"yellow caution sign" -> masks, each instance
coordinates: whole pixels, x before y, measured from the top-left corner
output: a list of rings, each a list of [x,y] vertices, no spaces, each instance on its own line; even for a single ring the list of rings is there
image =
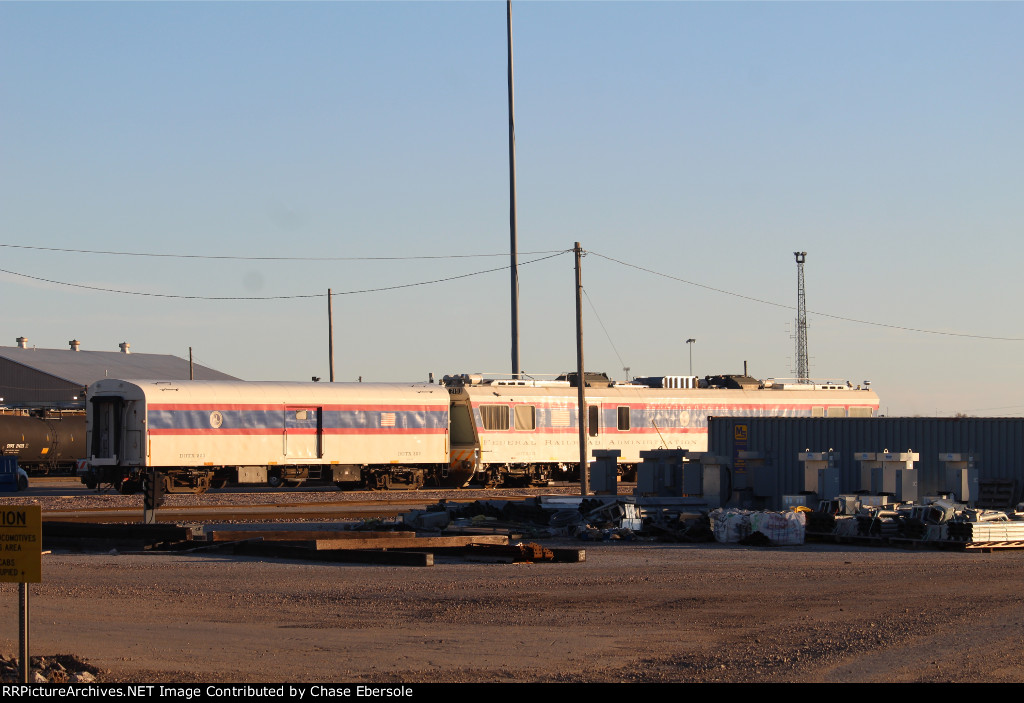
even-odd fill
[[[42,535],[41,522],[41,505],[27,505],[25,506],[0,506],[0,582],[37,583],[42,582],[41,573]]]

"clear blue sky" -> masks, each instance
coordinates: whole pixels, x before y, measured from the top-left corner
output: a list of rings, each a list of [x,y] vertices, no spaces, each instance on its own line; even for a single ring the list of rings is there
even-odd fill
[[[887,414],[1024,415],[1024,340],[1024,329],[1017,308],[1022,296],[1024,57],[1022,3],[514,2],[520,261],[582,243],[587,367],[616,376],[687,373],[690,337],[696,375],[743,370],[763,378],[793,375],[797,250],[805,250],[811,376],[873,382]],[[124,3],[0,2],[0,244],[1,346],[23,335],[38,347],[59,348],[76,337],[84,348],[179,354],[248,380],[328,377],[326,290],[340,293],[441,279],[508,265],[508,193],[505,10],[504,2]],[[510,371],[508,271],[501,270],[442,283],[334,298],[337,380],[417,380],[446,373]],[[555,373],[575,366],[573,257],[566,254],[521,267],[521,359],[527,373]],[[188,255],[270,257],[259,261],[74,254],[16,246]],[[175,296],[320,296],[277,300],[224,301],[128,295],[39,280]],[[490,257],[344,261],[339,257],[450,257],[469,253]],[[606,256],[700,286],[624,266]],[[335,260],[282,261],[280,257],[323,257]]]

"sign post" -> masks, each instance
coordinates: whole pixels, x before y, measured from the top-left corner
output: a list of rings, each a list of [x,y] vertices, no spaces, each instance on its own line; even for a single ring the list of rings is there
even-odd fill
[[[42,552],[41,505],[25,505],[0,507],[0,582],[17,582],[19,586],[19,659],[21,683],[29,683],[29,595],[27,583],[41,583],[41,556]]]

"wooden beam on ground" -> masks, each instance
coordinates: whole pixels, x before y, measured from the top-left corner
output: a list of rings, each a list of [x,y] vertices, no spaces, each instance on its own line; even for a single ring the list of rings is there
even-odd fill
[[[300,560],[327,562],[356,563],[413,566],[433,566],[434,562],[433,554],[428,552],[396,551],[367,549],[349,550],[329,550],[319,551],[313,548],[273,542],[246,541],[237,543],[232,550],[235,554],[249,556],[264,556]]]
[[[524,545],[474,545],[462,547],[439,547],[431,548],[433,552],[439,556],[455,556],[503,559],[520,562],[543,563],[579,563],[585,561],[585,550],[568,548],[547,549],[534,544]]]
[[[390,549],[429,549],[447,547],[467,547],[473,545],[508,545],[509,539],[507,535],[478,535],[474,536],[422,537],[384,539],[378,538],[361,540],[357,539],[324,539],[315,541],[315,549],[320,550]]]
[[[343,530],[217,530],[209,533],[208,539],[213,542],[232,542],[251,539],[262,539],[266,541],[284,541],[307,542],[311,541],[337,539],[341,540],[409,538],[414,538],[416,533],[412,531],[365,531]]]

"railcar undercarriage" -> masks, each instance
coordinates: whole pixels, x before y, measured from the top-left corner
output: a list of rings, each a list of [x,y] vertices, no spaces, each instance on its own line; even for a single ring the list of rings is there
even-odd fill
[[[145,470],[137,467],[107,466],[91,466],[89,472],[81,476],[82,483],[91,489],[112,488],[125,495],[136,493],[142,490]],[[164,493],[193,494],[201,494],[218,483],[213,469],[176,468],[163,470],[159,473],[164,482]]]
[[[542,487],[550,484],[553,474],[557,469],[559,465],[543,464],[530,464],[526,465],[512,464],[490,464],[478,470],[470,481],[471,485],[477,485],[489,488],[504,486],[527,486]]]

